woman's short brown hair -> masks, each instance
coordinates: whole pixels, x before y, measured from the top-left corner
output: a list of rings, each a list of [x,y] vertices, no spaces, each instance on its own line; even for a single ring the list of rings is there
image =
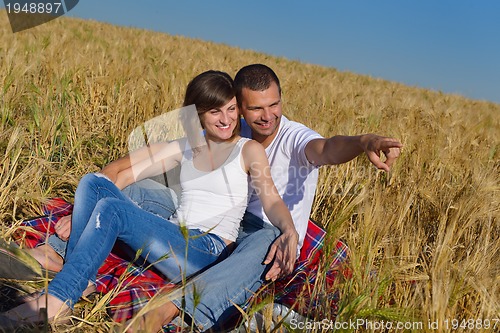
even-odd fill
[[[210,110],[221,107],[228,103],[235,95],[234,80],[226,73],[221,71],[209,70],[198,75],[190,81],[186,89],[186,91],[183,106],[186,106],[194,104],[197,110],[199,116]],[[239,133],[240,126],[239,121],[233,133],[233,136]]]

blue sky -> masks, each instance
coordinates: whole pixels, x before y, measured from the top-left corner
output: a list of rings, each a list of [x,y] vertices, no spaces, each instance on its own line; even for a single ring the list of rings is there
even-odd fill
[[[131,26],[218,42],[310,63],[333,67],[342,71],[349,71],[449,93],[457,93],[471,98],[488,100],[500,103],[500,1],[496,0],[325,0],[311,1],[257,0],[253,1],[191,0],[144,0],[138,1],[120,0],[82,0],[68,15],[127,26]]]

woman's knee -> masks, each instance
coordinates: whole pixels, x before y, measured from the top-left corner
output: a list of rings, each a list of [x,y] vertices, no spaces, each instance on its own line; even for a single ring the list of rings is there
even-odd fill
[[[78,187],[87,186],[95,182],[95,178],[94,174],[86,174],[80,179]]]
[[[100,178],[94,173],[90,173],[83,176],[80,181],[78,187],[92,187],[99,182]]]
[[[90,190],[96,191],[100,188],[107,187],[112,182],[105,175],[96,173],[91,173],[83,176],[79,182],[77,190],[80,192]]]

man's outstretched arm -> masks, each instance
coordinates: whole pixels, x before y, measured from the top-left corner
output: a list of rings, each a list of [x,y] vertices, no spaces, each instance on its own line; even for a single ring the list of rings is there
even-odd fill
[[[310,141],[307,145],[305,149],[306,156],[311,163],[318,166],[327,165],[336,165],[348,162],[364,152],[372,164],[374,164],[377,168],[389,172],[390,168],[399,155],[402,147],[403,146],[399,140],[393,138],[385,137],[373,134],[366,134],[355,136],[336,136],[326,139],[315,139]],[[386,159],[382,162],[381,153],[385,155]]]

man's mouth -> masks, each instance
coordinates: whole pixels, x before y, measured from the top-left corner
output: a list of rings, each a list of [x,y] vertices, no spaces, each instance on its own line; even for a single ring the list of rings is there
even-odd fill
[[[264,123],[254,123],[258,126],[262,128],[270,128],[272,124],[272,122],[266,122]]]

